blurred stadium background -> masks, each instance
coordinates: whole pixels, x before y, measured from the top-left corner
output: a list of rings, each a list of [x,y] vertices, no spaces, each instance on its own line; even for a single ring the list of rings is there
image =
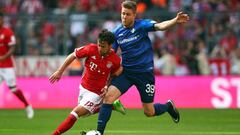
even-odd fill
[[[141,106],[139,98],[134,88],[121,98],[129,113],[123,117],[114,113],[107,134],[126,134],[146,134],[183,135],[240,135],[240,129],[240,51],[240,0],[138,0],[138,18],[149,18],[158,21],[163,21],[174,17],[178,11],[183,11],[189,14],[191,19],[189,23],[175,27],[163,32],[149,33],[155,53],[156,93],[155,101],[165,102],[169,98],[174,99],[182,114],[182,122],[178,125],[173,125],[167,115],[161,118],[148,119],[143,116],[142,111],[137,111]],[[65,73],[65,77],[57,84],[51,85],[48,81],[48,76],[58,68],[68,54],[72,52],[74,48],[82,46],[89,42],[95,42],[99,31],[103,28],[113,30],[120,22],[120,3],[124,0],[0,0],[0,11],[5,13],[5,25],[13,29],[17,38],[17,49],[15,53],[15,60],[19,86],[23,89],[26,96],[36,110],[36,117],[32,120],[27,120],[23,111],[18,109],[23,108],[22,104],[11,94],[4,83],[0,85],[0,135],[35,135],[50,134],[77,103],[78,86],[82,72],[82,61],[75,61]],[[72,135],[79,134],[79,130],[95,129],[97,116],[85,119],[81,119],[67,134]]]

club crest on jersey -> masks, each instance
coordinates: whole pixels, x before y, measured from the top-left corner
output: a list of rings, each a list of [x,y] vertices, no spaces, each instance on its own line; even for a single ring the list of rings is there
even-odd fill
[[[91,58],[96,60],[96,56],[91,56]]]
[[[113,64],[112,62],[108,61],[106,66],[107,68],[111,68]]]
[[[4,35],[2,35],[4,34],[0,35],[0,39],[4,39]]]

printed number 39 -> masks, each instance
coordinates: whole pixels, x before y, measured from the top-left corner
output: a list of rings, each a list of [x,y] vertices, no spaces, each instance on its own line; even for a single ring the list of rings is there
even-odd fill
[[[154,93],[155,89],[155,86],[150,84],[147,84],[146,87],[146,93]]]

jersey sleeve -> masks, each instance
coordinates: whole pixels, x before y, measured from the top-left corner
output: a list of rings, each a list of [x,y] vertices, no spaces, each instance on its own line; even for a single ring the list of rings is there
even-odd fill
[[[75,49],[74,54],[75,52],[75,57],[80,58],[87,57],[89,54],[91,46],[89,45],[85,45],[87,46],[83,46]]]
[[[119,44],[118,45],[117,41],[116,39],[112,45],[112,49],[113,48],[115,52],[117,52]]]
[[[155,31],[154,25],[157,23],[156,21],[148,19],[144,19],[146,20],[142,20],[141,24],[144,29],[146,32]]]
[[[116,39],[117,35],[117,29],[115,29],[111,32],[114,33],[115,40],[113,44],[112,43],[112,48],[113,48],[115,52],[117,52],[119,44],[118,44]],[[119,26],[118,25],[118,27],[119,27]]]
[[[111,73],[114,73],[120,68],[121,64],[121,58],[120,57],[116,55],[115,60],[114,58],[114,62]]]
[[[12,30],[11,29],[7,29],[5,35],[6,33],[6,41],[8,46],[11,46],[16,44],[16,39],[14,34]]]

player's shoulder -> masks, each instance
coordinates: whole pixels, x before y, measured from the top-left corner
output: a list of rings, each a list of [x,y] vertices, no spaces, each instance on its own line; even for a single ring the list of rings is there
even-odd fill
[[[150,23],[155,24],[157,22],[151,19],[137,19],[136,18],[135,23],[141,25],[145,25],[146,23]]]
[[[97,50],[97,45],[93,43],[88,43],[90,44],[87,44],[78,48],[76,48],[76,51],[81,51],[94,52],[94,50]]]
[[[97,44],[93,43],[88,43],[90,44],[85,45],[91,48],[97,48]]]
[[[121,58],[117,55],[119,54],[115,53],[115,52],[112,48],[111,51],[111,58],[113,62],[117,62],[121,60]]]
[[[4,33],[11,33],[9,34],[13,33],[12,29],[8,27],[3,27],[2,30]]]
[[[118,24],[115,29],[114,28],[112,32],[115,34],[119,33],[123,28],[123,25],[122,24]]]
[[[99,53],[98,52],[98,45],[94,43],[90,43],[89,45],[88,43],[88,49],[91,54]]]

